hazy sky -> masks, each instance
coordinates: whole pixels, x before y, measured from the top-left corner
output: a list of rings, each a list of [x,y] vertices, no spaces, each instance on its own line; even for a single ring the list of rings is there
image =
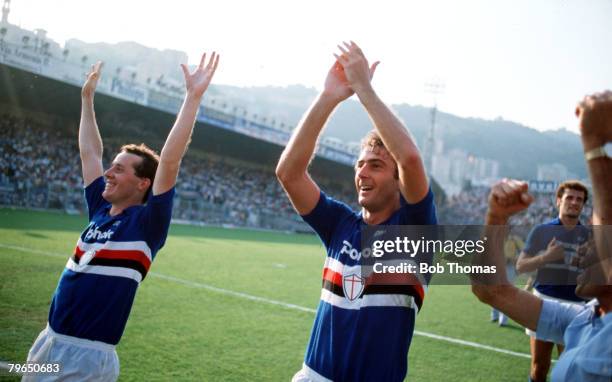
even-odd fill
[[[72,37],[89,42],[135,41],[160,49],[170,48],[188,52],[190,63],[195,63],[201,51],[218,50],[221,54],[221,63],[214,82],[241,86],[302,84],[320,89],[327,71],[333,62],[333,53],[338,42],[351,39],[360,44],[369,59],[381,61],[373,84],[386,102],[431,105],[433,97],[426,90],[426,83],[437,81],[444,83],[445,89],[438,102],[441,109],[458,115],[488,118],[504,117],[541,130],[566,127],[576,131],[573,109],[577,100],[587,93],[612,87],[612,0],[544,0],[472,1],[326,0],[290,1],[286,0],[158,1],[12,0],[9,21],[29,29],[44,28],[49,36],[61,43]]]

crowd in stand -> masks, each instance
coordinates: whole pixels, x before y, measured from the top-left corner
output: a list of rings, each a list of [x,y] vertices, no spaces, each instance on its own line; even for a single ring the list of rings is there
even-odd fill
[[[284,192],[276,180],[273,170],[227,158],[218,158],[196,152],[186,155],[177,184],[177,197],[174,210],[174,218],[194,222],[283,229],[298,229],[301,224]],[[85,212],[82,190],[82,181],[76,135],[68,136],[30,120],[4,115],[0,119],[0,204],[31,208],[57,208],[75,212]],[[104,161],[107,166],[119,148],[119,143],[106,140]],[[328,189],[329,193],[342,200],[353,203],[354,197],[350,192]]]
[[[27,118],[20,118],[4,115],[0,119],[0,204],[36,208],[54,208],[77,209],[82,205],[81,195],[74,195],[66,190],[80,189],[82,182],[78,153],[76,142],[69,141],[59,133],[43,127]]]
[[[271,215],[278,214],[291,217],[292,209],[288,201],[273,178],[273,174],[258,168],[251,168],[235,163],[229,163],[221,159],[211,158],[185,158],[181,172],[181,178],[177,185],[177,191],[181,198],[182,205],[195,203],[205,208],[186,209],[181,213],[191,220],[205,219],[206,208],[232,214],[232,221],[238,221],[244,224],[249,222],[249,217],[258,214]]]
[[[185,158],[177,184],[177,198],[174,211],[174,218],[192,222],[200,222],[208,224],[246,226],[294,230],[303,227],[274,175],[273,170],[235,160],[196,153]],[[63,209],[69,212],[84,212],[85,208],[82,192],[82,182],[76,136],[76,132],[71,136],[28,119],[4,115],[0,119],[0,204],[22,207]],[[480,187],[466,190],[448,199],[444,205],[438,206],[439,219],[441,224],[482,224],[487,204],[488,187]],[[524,213],[515,217],[513,223],[517,225],[533,225],[555,216],[555,199],[553,194],[536,194],[536,202]],[[351,191],[334,189],[322,179],[318,181],[329,194],[355,207],[355,196]],[[112,160],[111,156],[119,149],[119,143],[107,143],[105,150],[105,166]],[[591,212],[587,205],[585,217]]]
[[[445,204],[439,208],[440,220],[440,224],[455,225],[483,225],[488,205],[488,196],[491,190],[487,187],[478,187],[465,190],[449,198]],[[556,204],[556,195],[553,193],[541,193],[533,192],[535,199],[528,209],[523,212],[512,217],[510,224],[518,226],[531,226],[548,221],[558,215]],[[583,223],[589,223],[589,218],[592,212],[592,200],[587,200],[581,219]]]

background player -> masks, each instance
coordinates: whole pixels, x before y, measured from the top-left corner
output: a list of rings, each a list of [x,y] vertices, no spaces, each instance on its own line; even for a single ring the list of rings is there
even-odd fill
[[[579,217],[588,198],[588,191],[585,185],[578,181],[567,181],[560,184],[556,192],[556,204],[559,211],[558,217],[546,223],[535,226],[527,238],[525,247],[517,261],[516,268],[519,273],[536,271],[533,293],[538,297],[565,302],[582,304],[585,300],[575,294],[576,279],[580,271],[577,266],[578,248],[589,239],[589,229],[580,223]],[[527,329],[526,334],[530,335],[531,363],[530,378],[536,382],[545,381],[551,362],[552,351],[554,344],[537,338],[535,332]],[[557,344],[559,355],[563,350],[562,344]]]
[[[578,106],[575,112],[580,120],[581,137],[594,192],[594,240],[596,251],[580,259],[579,266],[584,269],[577,281],[576,294],[582,297],[595,299],[583,306],[542,299],[517,288],[505,279],[505,272],[498,272],[496,280],[472,281],[472,290],[480,300],[504,312],[521,325],[535,331],[538,337],[558,343],[564,343],[565,349],[552,370],[551,381],[608,381],[612,379],[612,349],[609,344],[612,338],[612,266],[610,259],[612,249],[609,238],[609,225],[612,220],[612,158],[601,152],[603,146],[612,141],[612,91],[586,97]],[[502,243],[506,232],[500,227],[506,224],[510,216],[527,208],[534,198],[527,193],[527,183],[505,180],[495,185],[491,191],[486,219],[488,241],[486,254],[475,261],[481,264],[493,264],[503,271]]]

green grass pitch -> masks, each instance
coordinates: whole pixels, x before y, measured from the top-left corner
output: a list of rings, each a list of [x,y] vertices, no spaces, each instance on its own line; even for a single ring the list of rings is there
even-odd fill
[[[301,366],[314,315],[309,309],[315,309],[319,299],[324,250],[316,236],[173,225],[165,246],[158,254],[149,274],[140,287],[123,338],[117,349],[120,359],[122,381],[149,380],[246,381],[288,381]],[[0,362],[23,362],[34,339],[45,326],[51,297],[59,277],[82,229],[87,223],[84,217],[45,212],[0,209]],[[526,381],[530,359],[415,334],[410,350],[408,381]],[[489,322],[489,308],[479,303],[466,286],[434,286],[430,288],[415,330],[521,353],[529,353],[528,338],[516,324],[503,328]],[[226,292],[236,292],[306,308],[306,311]]]

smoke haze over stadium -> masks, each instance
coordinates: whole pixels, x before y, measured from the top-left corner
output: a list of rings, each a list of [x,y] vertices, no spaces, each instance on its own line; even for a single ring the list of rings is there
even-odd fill
[[[425,83],[439,81],[445,85],[444,93],[439,98],[440,109],[459,115],[489,118],[503,117],[542,130],[565,127],[577,133],[572,109],[579,96],[612,85],[612,74],[607,68],[611,58],[612,30],[607,23],[612,17],[612,2],[601,0],[585,2],[577,0],[515,1],[450,1],[406,2],[386,1],[287,2],[268,0],[253,2],[235,0],[220,2],[105,1],[99,2],[69,0],[54,1],[12,0],[10,21],[28,29],[43,28],[58,42],[76,38],[89,42],[135,41],[154,48],[186,51],[193,65],[201,51],[220,50],[224,64],[218,74],[217,83],[244,86],[283,85],[299,83],[320,88],[323,80],[322,75],[332,63],[336,43],[350,39],[359,42],[371,59],[383,61],[374,81],[388,102],[431,105],[434,97],[426,91]]]

